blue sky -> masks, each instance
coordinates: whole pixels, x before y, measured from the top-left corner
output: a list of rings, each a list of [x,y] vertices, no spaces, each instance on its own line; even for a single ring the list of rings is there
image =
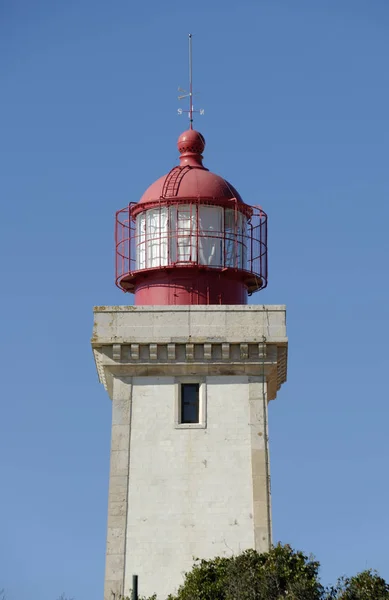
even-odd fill
[[[206,138],[205,165],[230,180],[248,203],[261,204],[269,215],[269,288],[253,297],[253,302],[287,304],[290,346],[288,381],[270,407],[270,424],[274,538],[315,554],[321,562],[324,583],[371,566],[389,579],[387,552],[389,521],[387,349],[388,252],[389,48],[389,3],[385,0],[260,0],[184,2],[76,0],[0,1],[0,98],[1,296],[1,342],[2,398],[0,428],[0,587],[6,587],[8,600],[54,600],[63,591],[79,600],[101,598],[103,589],[111,404],[97,378],[90,348],[93,305],[131,303],[113,284],[113,212],[140,197],[146,186],[177,163],[176,139],[188,123],[177,115],[176,89],[187,84],[187,33],[194,33],[194,83],[206,112],[197,125]]]

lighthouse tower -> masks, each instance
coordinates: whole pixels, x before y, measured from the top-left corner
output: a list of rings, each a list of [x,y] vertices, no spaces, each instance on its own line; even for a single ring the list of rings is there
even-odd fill
[[[178,587],[196,557],[205,558],[230,555],[251,548],[266,552],[271,544],[271,511],[267,414],[269,404],[286,378],[287,341],[284,306],[247,305],[247,297],[267,286],[267,216],[261,208],[245,204],[233,185],[204,167],[202,154],[205,146],[203,135],[191,129],[179,136],[180,164],[150,186],[138,203],[131,203],[116,214],[116,283],[123,291],[135,294],[135,306],[99,306],[94,309],[94,330],[92,342],[99,377],[113,401],[105,592],[105,600],[116,594],[129,594],[133,573],[138,575],[141,595],[156,593],[163,598]]]
[[[268,425],[268,403],[286,379],[287,349],[285,307],[247,304],[247,297],[267,286],[267,217],[262,208],[246,204],[232,184],[203,166],[204,136],[191,128],[178,138],[179,164],[150,186],[138,203],[132,203],[116,213],[116,285],[135,296],[135,306],[95,306],[92,343],[98,374],[113,403],[105,590],[105,600],[130,594],[133,573],[138,575],[140,595],[157,594],[160,599],[175,591],[193,564],[193,557],[206,558],[230,555],[251,548],[266,552],[271,544],[271,518]]]

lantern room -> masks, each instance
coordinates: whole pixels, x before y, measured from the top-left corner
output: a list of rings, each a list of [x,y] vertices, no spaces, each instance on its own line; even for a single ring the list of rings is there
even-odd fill
[[[135,293],[135,305],[247,304],[247,296],[267,286],[267,217],[262,208],[245,204],[236,189],[224,179],[212,173],[203,166],[204,137],[198,132],[190,129],[179,136],[180,164],[149,187],[138,203],[132,203],[116,213],[116,283],[123,291]]]

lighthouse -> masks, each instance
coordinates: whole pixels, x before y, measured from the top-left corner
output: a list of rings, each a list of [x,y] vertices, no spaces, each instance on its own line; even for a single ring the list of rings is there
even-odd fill
[[[95,307],[92,344],[98,375],[112,401],[112,425],[105,583],[105,600],[130,594],[133,573],[138,575],[140,595],[157,594],[160,599],[175,591],[193,565],[193,557],[206,558],[235,554],[249,548],[267,552],[272,542],[268,422],[268,405],[286,379],[287,349],[285,306],[253,304],[247,302],[268,284],[267,257],[267,216],[262,208],[245,203],[234,186],[204,166],[205,139],[193,129],[191,113],[190,128],[178,138],[179,163],[148,188],[138,203],[130,203],[116,214],[116,286],[134,297],[134,305]]]

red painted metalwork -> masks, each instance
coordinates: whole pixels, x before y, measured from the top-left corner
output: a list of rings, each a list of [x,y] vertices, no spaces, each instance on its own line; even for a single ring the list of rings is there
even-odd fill
[[[202,134],[192,129],[190,129],[182,133],[178,139],[177,147],[180,153],[180,165],[184,166],[188,165],[194,167],[200,167],[204,169],[202,162],[202,153],[205,147],[205,140]]]
[[[247,304],[247,291],[240,281],[229,278],[227,274],[220,271],[217,275],[201,269],[180,267],[174,274],[164,271],[145,274],[138,282],[136,290],[136,305],[204,305],[217,304],[222,305]]]
[[[179,187],[181,182],[186,172],[191,168],[188,166],[183,167],[175,166],[169,173],[166,177],[163,187],[162,192],[162,197],[166,198],[170,197],[174,197],[178,195]]]
[[[252,207],[244,203],[236,190],[227,181],[205,169],[202,164],[202,154],[205,144],[203,136],[194,130],[189,130],[180,136],[178,145],[181,155],[181,165],[171,170],[169,174],[155,182],[145,193],[139,203],[132,203],[116,213],[116,283],[123,291],[135,293],[135,303],[147,305],[202,304],[247,304],[247,296],[267,286],[267,216],[260,207]]]

